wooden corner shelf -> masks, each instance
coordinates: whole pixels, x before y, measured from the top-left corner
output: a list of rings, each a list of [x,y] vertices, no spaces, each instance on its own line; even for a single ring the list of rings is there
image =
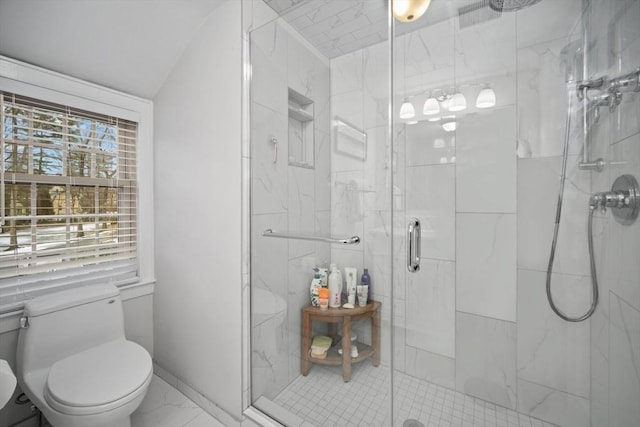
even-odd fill
[[[351,378],[351,365],[362,361],[371,357],[373,366],[379,366],[380,358],[380,302],[370,301],[366,306],[349,309],[341,308],[331,308],[327,310],[321,310],[317,307],[309,306],[302,309],[301,371],[303,376],[307,376],[313,363],[327,365],[342,365],[343,373],[343,381],[348,382]],[[342,340],[341,344],[343,351],[342,356],[338,352],[339,344],[330,348],[325,359],[311,358],[310,353],[313,321],[329,323],[335,343],[336,337],[336,329],[337,323],[342,323]],[[363,319],[371,319],[372,346],[357,342],[359,355],[355,358],[351,358],[351,326],[353,321],[363,320]]]
[[[312,363],[327,365],[341,365],[343,362],[343,356],[337,352],[340,345],[338,345],[330,348],[325,359],[319,359],[309,356]],[[369,357],[373,356],[374,352],[373,347],[359,342],[355,342],[354,345],[357,345],[358,351],[358,357],[351,357],[351,363],[356,363],[366,359]]]

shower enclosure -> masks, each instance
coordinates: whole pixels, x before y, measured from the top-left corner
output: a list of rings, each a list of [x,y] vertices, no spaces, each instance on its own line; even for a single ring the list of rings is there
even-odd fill
[[[250,404],[283,425],[569,426],[630,427],[640,420],[640,222],[630,219],[640,196],[632,182],[640,177],[640,1],[636,0],[433,0],[423,16],[406,23],[393,18],[389,0],[248,0],[243,3],[246,45],[248,173],[250,234],[246,243],[250,262]],[[303,309],[311,304],[310,285],[316,269],[330,265],[368,270],[371,276],[370,300],[380,302],[379,351],[372,357],[368,351],[376,341],[369,319],[353,320],[350,330],[361,353],[352,360],[350,378],[343,377],[341,328],[317,320],[311,323],[311,336],[328,335],[335,338],[326,363],[310,357],[303,336]]]

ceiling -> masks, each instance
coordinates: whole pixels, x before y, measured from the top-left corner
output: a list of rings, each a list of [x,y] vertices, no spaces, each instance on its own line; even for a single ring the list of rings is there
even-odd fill
[[[225,0],[0,0],[0,54],[25,62],[152,100],[204,20]]]
[[[0,54],[28,63],[148,99],[153,99],[196,32],[209,15],[226,0],[0,0]],[[387,39],[387,15],[388,0],[264,0],[328,58],[339,56]],[[455,16],[459,7],[484,0],[433,0],[425,16],[411,24],[396,24],[396,34],[403,34]]]
[[[388,0],[264,0],[269,6],[328,58],[333,58],[383,41],[388,38],[388,25],[387,20]],[[484,0],[432,0],[431,5],[423,17],[412,23],[402,23],[395,21],[395,34],[400,35],[414,31],[420,28],[440,22],[458,14],[459,8],[478,3],[482,4]]]

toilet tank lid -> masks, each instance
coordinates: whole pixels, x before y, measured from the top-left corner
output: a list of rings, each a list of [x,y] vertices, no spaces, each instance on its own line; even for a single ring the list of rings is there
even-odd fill
[[[100,284],[96,285],[85,286],[52,293],[39,296],[25,303],[24,311],[26,316],[34,317],[76,306],[82,305],[88,303],[118,296],[119,292],[118,288],[110,284]]]

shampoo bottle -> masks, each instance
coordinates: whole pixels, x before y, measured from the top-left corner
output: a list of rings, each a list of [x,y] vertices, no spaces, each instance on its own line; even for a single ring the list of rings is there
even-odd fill
[[[330,271],[328,280],[329,286],[329,307],[334,308],[338,308],[341,304],[342,282],[342,278],[340,270],[337,267],[333,262],[330,266]]]

